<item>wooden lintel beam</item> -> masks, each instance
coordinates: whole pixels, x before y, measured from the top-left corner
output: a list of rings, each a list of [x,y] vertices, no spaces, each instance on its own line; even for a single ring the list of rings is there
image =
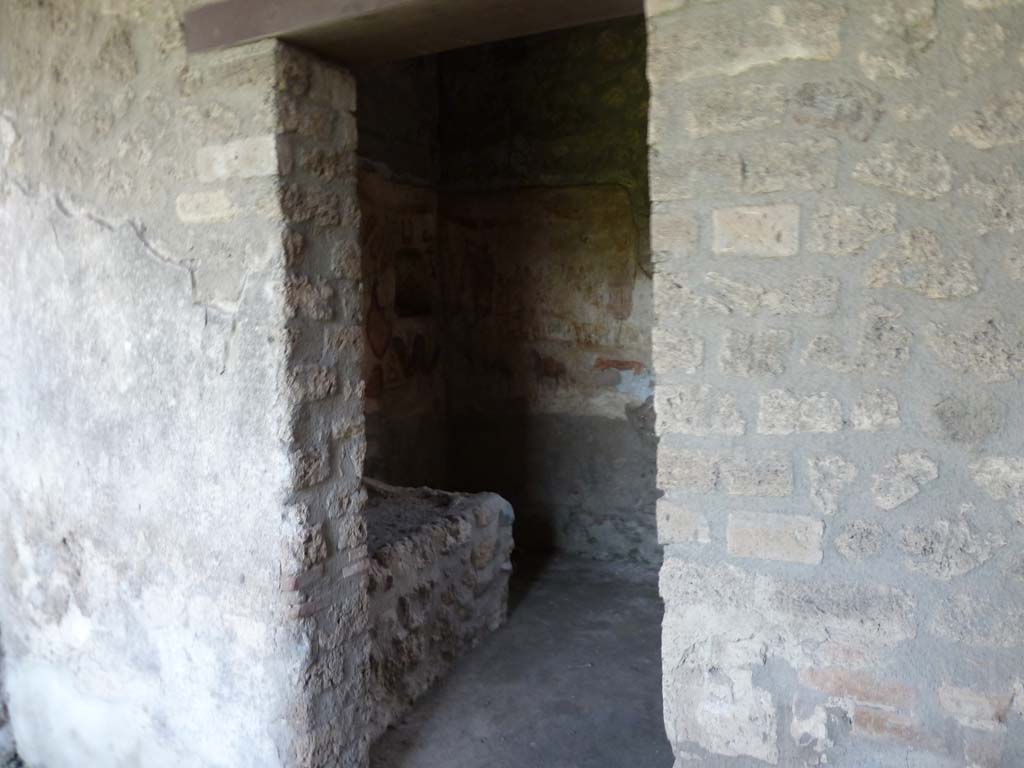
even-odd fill
[[[425,54],[487,42],[643,13],[642,0],[221,0],[187,10],[184,21],[186,45],[190,52],[208,51],[272,37],[295,41],[332,58],[351,63],[391,59]]]

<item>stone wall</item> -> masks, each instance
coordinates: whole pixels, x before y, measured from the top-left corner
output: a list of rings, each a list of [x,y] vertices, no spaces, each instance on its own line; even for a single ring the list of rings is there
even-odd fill
[[[281,197],[284,221],[287,368],[289,404],[287,439],[292,475],[285,521],[302,535],[292,540],[298,566],[287,588],[301,636],[308,642],[307,658],[300,677],[299,732],[304,736],[289,759],[289,765],[353,768],[365,765],[367,754],[369,628],[367,618],[367,556],[362,479],[365,450],[363,395],[364,299],[360,250],[360,215],[356,153],[357,137],[355,80],[346,72],[298,50],[282,47],[278,54],[278,146],[283,158]]]
[[[271,42],[186,59],[180,35],[181,2],[16,0],[0,4],[0,201],[0,321],[5,375],[0,390],[0,610],[13,731],[26,763],[46,766],[364,765],[365,533],[361,524],[361,314],[354,164],[354,87],[346,76]]]
[[[369,735],[375,739],[397,720],[437,681],[443,677],[455,660],[506,620],[513,517],[512,507],[497,494],[453,494],[424,489],[401,489],[374,483],[366,510],[371,560],[369,618],[371,637],[369,692],[373,705]]]
[[[665,720],[679,763],[734,765],[1011,766],[1024,762],[1021,671],[1024,666],[1024,430],[1024,296],[1020,234],[1024,229],[1023,8],[1010,0],[811,0],[695,2],[648,0],[652,229],[655,275],[654,350],[658,447],[658,533],[666,548],[660,584],[666,607],[663,635]]]

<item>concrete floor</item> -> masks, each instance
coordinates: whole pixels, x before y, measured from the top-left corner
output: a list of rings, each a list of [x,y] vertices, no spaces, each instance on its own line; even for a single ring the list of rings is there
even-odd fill
[[[372,752],[372,768],[671,768],[672,758],[662,725],[660,657],[659,653],[662,610],[653,571],[560,558],[545,563],[531,562],[517,565],[508,624],[458,662],[449,677],[428,694],[398,726],[386,733]]]

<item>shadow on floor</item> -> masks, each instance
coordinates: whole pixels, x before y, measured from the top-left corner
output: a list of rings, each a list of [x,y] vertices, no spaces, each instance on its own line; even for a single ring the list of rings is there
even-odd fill
[[[670,768],[673,758],[662,727],[660,641],[662,610],[653,569],[560,558],[518,561],[510,596],[511,613],[507,624],[456,664],[450,675],[416,705],[398,726],[388,731],[372,751],[372,768]]]

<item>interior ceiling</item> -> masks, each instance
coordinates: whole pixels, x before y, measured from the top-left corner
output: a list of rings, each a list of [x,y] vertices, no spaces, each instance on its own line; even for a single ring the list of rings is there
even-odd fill
[[[193,8],[185,14],[186,45],[191,52],[211,50],[276,36],[345,64],[378,62],[410,57],[643,13],[643,0],[222,0]]]

